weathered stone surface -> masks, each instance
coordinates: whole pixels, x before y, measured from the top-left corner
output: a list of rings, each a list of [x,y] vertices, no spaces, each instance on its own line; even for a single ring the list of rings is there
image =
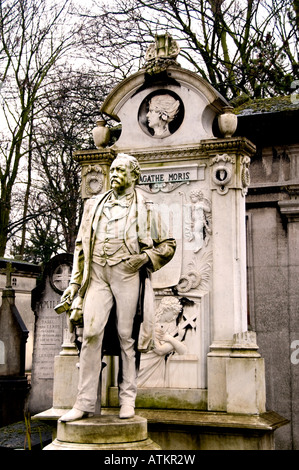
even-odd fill
[[[159,449],[160,447],[147,437],[147,420],[139,415],[129,419],[123,420],[116,415],[111,413],[100,416],[67,423],[58,422],[57,438],[43,450],[114,450],[142,450]]]
[[[94,444],[121,443],[144,440],[147,438],[147,423],[145,419],[136,416],[125,420],[125,422],[117,416],[111,415],[105,415],[97,417],[83,419],[68,423],[63,423],[58,420],[57,439],[66,442],[73,442]]]

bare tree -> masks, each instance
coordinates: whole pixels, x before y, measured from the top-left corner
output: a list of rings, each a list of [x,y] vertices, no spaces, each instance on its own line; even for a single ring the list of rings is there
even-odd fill
[[[93,38],[100,38],[100,47],[106,47],[109,52],[109,63],[113,64],[116,57],[122,57],[114,47],[117,43],[124,50],[131,51],[131,61],[135,59],[133,51],[143,50],[156,34],[167,30],[181,45],[181,59],[218,89],[228,100],[244,94],[252,98],[258,98],[280,94],[291,93],[291,83],[298,78],[298,1],[282,0],[242,0],[238,1],[222,0],[116,0],[110,3],[104,3],[100,0],[94,0],[94,6],[89,14],[91,24],[90,33],[98,32]],[[105,16],[104,26],[97,30],[96,18]],[[129,70],[128,63],[121,59],[123,70]]]
[[[41,261],[44,256],[52,255],[62,251],[73,252],[81,207],[80,188],[80,167],[73,157],[74,151],[94,147],[92,135],[92,130],[99,115],[99,104],[106,96],[110,88],[102,82],[100,75],[83,67],[79,71],[65,65],[56,69],[51,89],[45,91],[42,100],[44,110],[43,117],[35,124],[32,135],[33,147],[32,164],[31,168],[33,177],[28,205],[27,217],[11,222],[9,227],[14,238],[13,253],[23,254],[25,259]],[[23,244],[19,231],[23,219],[26,226],[26,244]],[[45,235],[48,230],[49,240],[45,243]],[[42,245],[48,245],[45,250]]]
[[[44,87],[49,83],[49,73],[59,60],[74,44],[76,29],[73,25],[67,24],[65,13],[70,4],[70,0],[65,0],[61,3],[47,0],[2,0],[0,4],[0,65],[2,101],[2,114],[6,124],[6,128],[3,132],[0,150],[0,245],[0,256],[4,256],[8,235],[13,188],[17,178],[20,164],[27,155],[28,184],[30,180],[32,144],[32,127],[34,122],[41,113],[40,97],[44,91]],[[25,200],[24,213],[24,218],[27,204]]]
[[[298,79],[298,0],[238,0],[115,0],[111,1],[95,0],[86,3],[54,0],[1,0],[0,5],[0,92],[2,99],[2,113],[7,125],[1,136],[0,159],[0,257],[4,254],[8,236],[14,236],[20,253],[26,253],[26,243],[32,246],[38,244],[38,232],[42,241],[48,229],[53,239],[57,236],[61,247],[71,252],[77,225],[78,205],[78,169],[72,159],[73,149],[93,147],[90,133],[102,101],[116,82],[137,71],[143,64],[145,52],[157,33],[169,32],[181,45],[180,62],[200,74],[229,99],[236,99],[240,96],[255,98],[293,92],[290,84]],[[12,196],[15,192],[13,213],[18,215],[12,218]],[[57,246],[51,242],[48,253]]]
[[[99,82],[99,77],[91,71],[85,70],[73,71],[64,67],[56,71],[57,86],[54,94],[52,89],[44,98],[46,111],[44,118],[35,129],[36,140],[35,167],[41,182],[40,189],[51,208],[55,208],[56,219],[59,221],[63,236],[61,245],[68,252],[73,252],[78,227],[79,213],[81,205],[80,196],[80,169],[73,157],[74,151],[81,149],[94,147],[92,136],[92,130],[99,115],[99,104],[104,98],[108,91],[103,84]]]
[[[81,32],[81,47],[80,51],[82,59],[87,61],[97,69],[100,69],[101,79],[109,82],[122,80],[139,69],[142,64],[145,52],[147,48],[149,37],[143,37],[143,31],[138,28],[141,24],[142,14],[139,7],[135,8],[136,4],[136,0],[129,0],[125,2],[114,1],[108,2],[101,0],[91,0],[85,5],[81,5],[75,10],[78,17],[84,18],[85,27]],[[151,35],[149,40],[153,41],[153,36]]]

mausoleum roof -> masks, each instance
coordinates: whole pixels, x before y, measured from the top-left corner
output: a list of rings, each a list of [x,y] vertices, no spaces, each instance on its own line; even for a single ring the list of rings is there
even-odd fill
[[[290,145],[299,143],[298,129],[299,111],[299,100],[295,99],[290,96],[266,98],[265,99],[249,100],[235,108],[234,111],[238,116],[238,127],[235,135],[246,137],[256,145],[260,146]]]
[[[234,112],[240,116],[250,115],[257,114],[274,113],[286,111],[299,110],[299,99],[294,96],[290,95],[288,96],[278,96],[269,98],[261,99],[249,99],[235,107]]]
[[[40,265],[35,264],[20,260],[5,258],[0,258],[0,268],[5,268],[7,264],[7,263],[11,263],[14,268],[19,272],[29,272],[33,274],[33,273],[40,274],[42,269]]]

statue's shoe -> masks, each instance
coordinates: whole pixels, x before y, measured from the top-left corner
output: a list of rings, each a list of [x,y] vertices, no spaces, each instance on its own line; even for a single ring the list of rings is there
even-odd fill
[[[125,404],[121,406],[120,410],[119,417],[123,419],[125,418],[125,419],[133,417],[135,415],[135,411],[133,406],[127,405]]]
[[[75,408],[72,408],[72,409],[62,416],[61,417],[59,420],[59,421],[64,422],[69,422],[82,419],[82,418],[89,417],[93,416],[93,413],[86,412],[79,410]]]

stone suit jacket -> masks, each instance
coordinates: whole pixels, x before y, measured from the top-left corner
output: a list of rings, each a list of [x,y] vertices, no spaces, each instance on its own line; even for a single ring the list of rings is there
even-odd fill
[[[147,275],[143,277],[143,285],[141,286],[143,307],[141,309],[142,322],[139,335],[139,344],[138,349],[142,351],[147,350],[150,343],[154,322],[154,312],[153,295],[150,291],[150,272],[154,272],[161,268],[171,260],[174,255],[176,247],[176,241],[169,235],[167,227],[163,221],[163,214],[162,218],[155,209],[154,204],[146,200],[139,190],[135,188],[133,201],[131,205],[127,219],[125,231],[125,243],[128,249],[131,254],[146,253],[151,261],[147,266]],[[111,190],[103,194],[94,197],[86,201],[82,218],[75,246],[71,282],[80,285],[78,296],[84,298],[88,286],[91,266],[93,249],[95,241],[95,231],[93,227],[96,227],[98,218],[100,217],[104,204],[109,197],[112,191]]]

